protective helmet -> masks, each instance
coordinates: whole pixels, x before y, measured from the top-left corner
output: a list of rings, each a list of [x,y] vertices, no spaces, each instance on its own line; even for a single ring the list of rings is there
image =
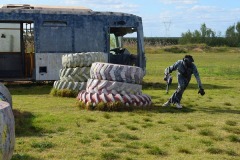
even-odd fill
[[[187,67],[191,67],[193,62],[194,62],[194,60],[192,56],[190,55],[185,55],[185,57],[183,59],[184,65]]]

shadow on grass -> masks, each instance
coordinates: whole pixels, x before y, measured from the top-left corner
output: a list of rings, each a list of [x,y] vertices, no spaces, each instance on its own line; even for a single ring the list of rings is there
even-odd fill
[[[203,112],[211,114],[239,114],[240,116],[240,110],[227,108],[208,107],[200,107],[189,105],[183,105],[183,108],[181,109],[177,109],[174,105],[169,107],[163,107],[160,105],[154,105],[150,107],[134,109],[134,111],[144,111],[156,113],[181,113],[185,114],[195,112]]]
[[[140,110],[147,111],[157,113],[189,113],[197,111],[198,112],[203,112],[211,114],[239,114],[240,116],[240,110],[228,108],[209,107],[197,107],[190,105],[184,105],[182,109],[177,109],[174,105],[170,107],[163,107],[160,105],[155,105],[148,108],[144,108]]]
[[[51,82],[42,83],[30,82],[8,82],[4,84],[6,85],[6,86],[9,90],[12,96],[13,95],[36,95],[49,94],[53,86],[53,83]]]
[[[17,154],[19,153],[15,154],[12,156],[11,160],[40,160],[40,159],[30,156],[27,154]]]
[[[145,107],[134,109],[134,111],[144,111],[156,113],[190,113],[196,111],[192,106],[186,106],[185,108],[185,105],[182,109],[178,109],[174,106],[168,107],[163,107],[160,105],[153,105],[149,107]]]
[[[226,114],[240,114],[240,110],[232,109],[228,107],[226,108],[224,108],[220,107],[222,108],[214,107],[200,107],[202,108],[198,108],[198,110],[204,112],[212,114],[217,114],[221,113]]]
[[[143,89],[148,90],[155,90],[153,89],[158,90],[162,89],[165,90],[166,88],[166,83],[162,83],[156,82],[157,83],[151,82],[143,82],[142,87]],[[224,86],[212,84],[203,84],[205,90],[206,89],[229,89],[234,87]],[[191,81],[187,88],[188,89],[198,89],[197,84],[191,84]],[[177,89],[178,84],[176,83],[172,83],[170,86],[171,89]]]
[[[34,136],[40,136],[44,133],[51,132],[46,130],[33,125],[33,121],[35,117],[32,113],[24,111],[23,112],[15,109],[13,109],[13,111],[15,122],[15,132],[17,137]]]

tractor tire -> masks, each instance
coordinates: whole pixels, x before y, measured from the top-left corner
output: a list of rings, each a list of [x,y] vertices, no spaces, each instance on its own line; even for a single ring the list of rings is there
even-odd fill
[[[141,84],[144,75],[143,71],[140,67],[123,65],[113,64],[106,63],[102,63],[96,62],[97,63],[93,63],[91,68],[90,71],[90,77],[93,79],[105,80],[121,82],[137,84]]]
[[[85,90],[86,88],[86,86],[87,82],[69,82],[59,81],[55,81],[53,86],[55,89],[59,89],[59,90],[63,89],[67,89],[77,91]]]
[[[138,95],[142,94],[142,85],[137,84],[133,84],[121,82],[112,81],[104,80],[92,79],[88,79],[87,84],[87,86],[86,91],[90,93],[95,93],[102,94],[100,93],[111,94],[115,95],[118,94],[122,95],[129,94],[133,94]]]
[[[147,95],[144,94],[140,95],[130,95],[124,94],[126,95],[115,94],[117,95],[110,94],[100,93],[102,94],[95,93],[91,93],[84,91],[80,91],[77,97],[78,100],[86,104],[89,103],[93,103],[91,104],[95,105],[101,102],[105,103],[114,102],[120,102],[126,105],[126,106],[131,105],[140,107],[141,106],[147,106],[151,105],[151,98]]]
[[[7,87],[2,83],[0,83],[0,100],[5,101],[9,103],[12,109],[12,97]]]
[[[14,151],[15,139],[15,123],[13,114],[12,109],[9,103],[8,102],[0,101],[0,133],[1,137],[0,146],[0,159],[5,160],[10,160],[12,157]]]
[[[70,82],[86,82],[90,77],[90,67],[78,67],[74,68],[65,68],[61,69],[59,74],[60,78],[61,81]]]
[[[82,53],[66,54],[62,56],[62,64],[63,68],[67,68],[84,67],[90,67],[92,63],[97,62],[108,62],[108,55],[107,53],[99,52],[84,52]]]

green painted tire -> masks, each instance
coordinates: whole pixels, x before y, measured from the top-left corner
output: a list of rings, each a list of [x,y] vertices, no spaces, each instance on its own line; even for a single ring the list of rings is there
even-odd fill
[[[86,88],[86,86],[87,82],[71,82],[59,81],[55,81],[53,87],[56,89],[61,89],[59,90],[63,89],[67,89],[77,91],[85,90]]]
[[[60,70],[59,76],[61,81],[70,82],[86,82],[90,77],[90,67],[77,67],[75,68],[64,68]]]

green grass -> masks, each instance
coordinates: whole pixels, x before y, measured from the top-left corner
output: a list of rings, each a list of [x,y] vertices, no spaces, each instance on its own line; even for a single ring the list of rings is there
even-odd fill
[[[153,155],[159,156],[157,155],[161,156],[165,156],[168,154],[166,153],[168,152],[164,151],[158,147],[154,146],[152,147],[148,150],[148,154]]]
[[[173,53],[167,53],[151,48],[151,50],[146,50],[146,53],[151,52],[153,54],[147,54],[147,74],[144,78],[143,93],[151,95],[154,106],[150,109],[139,109],[131,111],[113,112],[89,111],[76,107],[76,98],[56,97],[49,94],[52,88],[52,84],[7,84],[13,98],[13,104],[16,126],[16,142],[13,160],[48,160],[71,159],[137,159],[147,159],[151,160],[160,159],[231,159],[235,160],[239,159],[240,151],[239,139],[240,133],[240,101],[239,97],[240,91],[240,64],[240,54],[235,52],[208,53],[202,52],[191,53],[199,70],[203,85],[206,92],[205,96],[201,96],[197,94],[198,90],[194,76],[183,96],[182,103],[184,107],[182,110],[178,110],[173,107],[164,108],[160,106],[173,94],[177,86],[176,74],[172,73],[173,79],[173,84],[170,88],[169,95],[165,91],[165,83],[163,80],[163,73],[165,68],[174,63],[177,59],[182,59],[185,54]]]
[[[32,142],[31,147],[34,148],[38,149],[39,151],[43,151],[47,149],[51,148],[55,145],[53,143],[45,141],[41,142]]]
[[[224,151],[222,149],[218,148],[208,148],[206,151],[212,154],[222,154]]]

